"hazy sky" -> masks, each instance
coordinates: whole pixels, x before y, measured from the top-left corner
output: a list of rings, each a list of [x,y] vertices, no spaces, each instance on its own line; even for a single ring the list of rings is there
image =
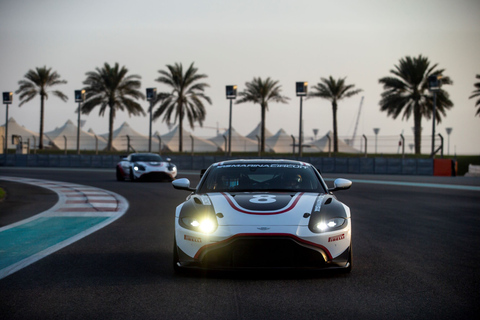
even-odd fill
[[[470,0],[338,1],[306,0],[284,1],[249,0],[237,1],[222,0],[132,1],[0,0],[0,92],[18,90],[18,83],[29,69],[46,66],[58,72],[69,84],[55,87],[69,96],[69,101],[65,103],[53,96],[46,102],[45,131],[50,131],[70,120],[76,122],[74,90],[82,88],[86,73],[107,62],[112,64],[116,62],[142,77],[142,92],[148,87],[156,87],[159,92],[169,90],[155,80],[167,64],[181,63],[186,67],[193,62],[200,72],[208,75],[207,81],[210,85],[206,92],[214,103],[207,106],[207,116],[204,126],[226,128],[228,124],[229,103],[225,96],[225,85],[236,84],[241,91],[253,77],[271,78],[280,82],[284,94],[291,99],[288,104],[270,104],[266,122],[267,128],[274,134],[282,127],[289,134],[298,135],[299,117],[299,99],[295,95],[295,81],[308,81],[310,86],[319,82],[321,77],[348,77],[346,82],[364,90],[362,94],[339,102],[339,136],[346,137],[352,136],[361,98],[365,99],[356,135],[373,136],[373,127],[380,128],[379,136],[412,136],[413,118],[394,120],[378,110],[382,88],[377,79],[388,75],[402,57],[422,54],[445,71],[453,80],[453,86],[445,86],[454,105],[437,129],[446,138],[445,127],[453,127],[451,138],[451,154],[455,149],[458,154],[480,154],[480,117],[475,117],[475,100],[468,98],[474,89],[475,75],[480,73],[480,0]],[[312,129],[318,128],[321,136],[332,129],[332,115],[330,102],[319,99],[304,100],[304,131],[306,136],[313,136]],[[14,103],[9,109],[9,116],[30,130],[39,131],[39,97],[19,108],[18,96],[14,96]],[[246,136],[260,121],[260,106],[251,104],[234,105],[233,128]],[[148,117],[128,117],[127,113],[118,113],[113,126],[117,129],[125,120],[139,133],[148,134]],[[91,128],[98,134],[107,133],[108,117],[100,117],[96,108],[86,119],[85,131]],[[217,133],[215,129],[197,128],[192,133],[209,138]],[[154,130],[164,134],[170,130],[159,118],[154,124]],[[432,121],[423,120],[424,135],[431,136]],[[0,108],[0,123],[5,124],[5,108],[3,104]],[[146,110],[149,104],[143,100],[142,104]]]

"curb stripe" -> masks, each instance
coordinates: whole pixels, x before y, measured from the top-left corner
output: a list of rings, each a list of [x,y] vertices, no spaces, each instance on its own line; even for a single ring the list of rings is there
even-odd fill
[[[26,219],[0,228],[0,279],[5,277],[69,245],[106,226],[121,217],[129,208],[128,201],[118,194],[98,188],[69,183],[14,177],[0,177],[1,180],[30,184],[48,189],[58,194],[58,202],[48,210]]]

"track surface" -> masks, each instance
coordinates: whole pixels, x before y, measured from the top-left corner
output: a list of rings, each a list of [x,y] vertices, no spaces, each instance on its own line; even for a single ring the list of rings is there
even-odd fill
[[[129,201],[130,207],[124,216],[110,225],[5,278],[0,281],[0,313],[4,319],[86,319],[90,318],[143,319],[379,319],[477,319],[480,308],[480,191],[392,185],[357,183],[348,191],[338,192],[337,197],[351,207],[353,218],[354,268],[351,274],[345,275],[326,273],[230,273],[183,276],[174,275],[171,263],[173,240],[173,215],[175,206],[185,199],[189,193],[173,189],[169,183],[140,183],[118,182],[114,180],[114,171],[96,171],[0,168],[0,176],[16,176],[70,182],[102,188],[120,194]],[[10,196],[17,201],[13,207],[9,201],[0,204],[0,223],[11,223],[17,215],[22,218],[35,211],[30,202],[21,202],[20,187],[9,182]],[[480,185],[479,179],[418,177],[387,177],[342,175],[346,178],[388,180],[469,185]],[[37,188],[29,188],[28,192],[43,210],[56,201],[55,196]],[[197,175],[186,175],[195,185],[199,179]]]

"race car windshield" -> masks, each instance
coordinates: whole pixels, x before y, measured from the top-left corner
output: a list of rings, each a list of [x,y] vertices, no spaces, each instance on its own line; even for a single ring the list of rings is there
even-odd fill
[[[134,162],[161,162],[162,160],[162,159],[159,155],[155,155],[154,154],[150,155],[132,155],[131,157],[131,161]]]
[[[313,169],[309,166],[297,164],[253,164],[238,164],[218,165],[212,168],[202,185],[200,189],[200,193],[215,192],[234,192],[257,191],[302,192],[325,192],[321,184]]]

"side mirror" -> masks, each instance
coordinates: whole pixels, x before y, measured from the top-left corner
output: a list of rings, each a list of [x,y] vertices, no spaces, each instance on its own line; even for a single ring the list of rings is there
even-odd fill
[[[182,178],[173,181],[172,184],[175,189],[190,191],[194,191],[197,189],[190,187],[190,181],[186,178]]]
[[[342,190],[346,190],[350,188],[352,184],[352,181],[345,179],[339,178],[334,181],[334,188],[331,188],[327,191],[332,192]]]
[[[171,162],[171,158],[167,158],[165,159],[167,162]]]

